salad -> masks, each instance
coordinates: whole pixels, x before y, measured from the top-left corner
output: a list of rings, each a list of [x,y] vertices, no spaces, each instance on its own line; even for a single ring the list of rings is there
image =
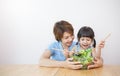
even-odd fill
[[[80,51],[76,53],[71,56],[73,59],[73,61],[77,61],[81,63],[83,65],[82,69],[87,69],[87,66],[91,64],[93,64],[92,60],[93,62],[92,49],[87,49],[85,50],[80,50]]]

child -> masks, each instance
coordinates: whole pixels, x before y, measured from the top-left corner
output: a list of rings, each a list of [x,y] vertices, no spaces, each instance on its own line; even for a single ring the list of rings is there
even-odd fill
[[[104,41],[101,41],[96,48],[96,42],[94,36],[95,38],[94,32],[92,28],[87,26],[83,26],[83,27],[79,29],[81,30],[79,30],[77,35],[78,41],[75,47],[75,49],[74,47],[71,53],[70,51],[70,56],[73,56],[73,54],[84,52],[86,50],[87,52],[89,48],[89,52],[91,48],[92,49],[91,54],[88,55],[90,55],[94,58],[99,58],[100,60],[101,56],[101,48],[105,47],[104,46]],[[86,60],[85,56],[84,57]],[[80,58],[78,59],[79,60],[80,60]],[[85,59],[81,59],[82,60],[83,60]],[[75,58],[77,58],[76,56]]]

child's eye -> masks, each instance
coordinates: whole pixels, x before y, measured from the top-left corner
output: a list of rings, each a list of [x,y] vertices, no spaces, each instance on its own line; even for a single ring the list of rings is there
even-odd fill
[[[90,41],[88,38],[87,41]]]
[[[80,39],[83,41],[84,41],[84,39]]]

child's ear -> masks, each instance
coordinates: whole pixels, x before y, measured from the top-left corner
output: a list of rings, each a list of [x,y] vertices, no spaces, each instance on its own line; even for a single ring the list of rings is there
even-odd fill
[[[93,39],[90,46],[94,47],[93,46],[94,42]]]
[[[93,45],[92,45],[95,49],[96,45],[96,40],[94,38],[92,42]]]
[[[94,43],[94,41],[93,39],[90,46],[93,47]]]

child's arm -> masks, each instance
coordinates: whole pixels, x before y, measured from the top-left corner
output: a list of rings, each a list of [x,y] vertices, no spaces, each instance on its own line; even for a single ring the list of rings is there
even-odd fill
[[[97,50],[96,53],[96,57],[99,58],[101,57],[101,49],[104,47],[105,41],[102,41],[97,45],[96,50]]]
[[[96,57],[96,48],[92,48],[92,56],[95,57]]]
[[[101,56],[101,49],[104,47],[106,39],[109,37],[110,37],[111,33],[110,33],[101,41],[100,42],[97,46],[96,49],[97,49],[96,56],[98,58],[102,57]]]
[[[92,56],[97,58],[100,59],[101,57],[101,50],[104,46],[105,41],[101,41],[97,46],[97,47],[92,49]]]

